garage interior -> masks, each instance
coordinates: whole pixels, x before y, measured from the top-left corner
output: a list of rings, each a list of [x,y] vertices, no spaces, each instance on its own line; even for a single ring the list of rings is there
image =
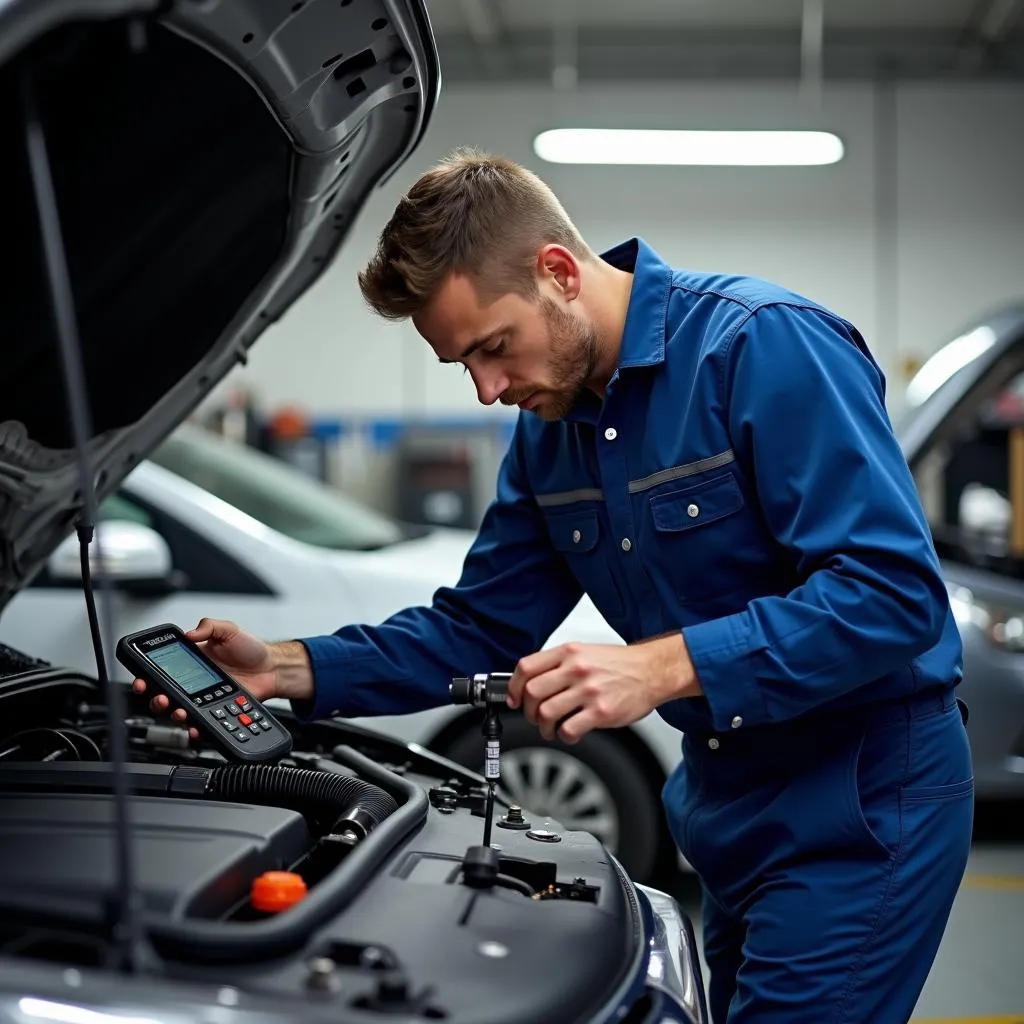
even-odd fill
[[[638,233],[679,265],[758,274],[813,296],[860,324],[888,376],[890,409],[898,422],[912,376],[933,353],[979,315],[1024,297],[1024,4],[1015,0],[594,0],[440,0],[429,5],[445,77],[436,122],[416,160],[372,204],[326,281],[276,329],[289,337],[256,350],[246,380],[263,404],[296,406],[311,417],[413,421],[421,431],[420,448],[444,448],[444,424],[478,432],[474,473],[416,457],[416,441],[396,450],[350,439],[336,446],[347,488],[378,507],[396,511],[444,512],[438,493],[453,491],[483,508],[505,437],[492,440],[493,423],[505,410],[478,410],[472,388],[449,368],[437,367],[411,327],[384,328],[357,315],[354,275],[393,199],[429,161],[457,145],[481,146],[521,160],[545,178],[595,245]],[[1018,799],[979,807],[982,825],[954,914],[915,1021],[1010,1022],[1024,1020],[1021,932],[1024,909],[1023,803]],[[827,129],[844,139],[845,157],[834,166],[809,168],[570,166],[545,162],[530,147],[540,130],[561,127]],[[345,364],[347,373],[307,380],[299,352],[328,366]],[[696,888],[685,873],[675,887],[698,921]],[[401,493],[394,480],[424,479],[416,494]],[[382,352],[399,364],[381,372]],[[976,468],[978,452],[963,455]]]
[[[978,315],[1024,297],[1024,4],[1014,0],[560,0],[440,0],[429,5],[445,78],[435,125],[416,161],[387,187],[356,228],[360,238],[342,254],[328,281],[280,326],[290,344],[267,344],[254,353],[249,378],[262,402],[296,405],[312,416],[390,417],[418,422],[429,446],[442,421],[455,420],[477,429],[477,509],[485,503],[502,443],[488,437],[499,410],[481,416],[471,387],[452,370],[434,365],[411,327],[386,328],[353,316],[343,332],[328,328],[358,302],[353,276],[394,196],[431,160],[457,145],[481,146],[519,159],[545,177],[594,244],[611,244],[636,232],[680,265],[758,274],[820,299],[861,325],[888,376],[890,409],[898,422],[907,385],[924,361]],[[1024,1019],[1021,932],[1024,909],[1022,801],[981,806],[979,836],[943,945],[914,1020],[1013,1023]],[[817,168],[568,166],[542,161],[530,147],[539,130],[558,127],[800,128],[835,130],[847,148],[839,164]],[[398,510],[402,497],[393,484],[396,466],[423,467],[424,492],[437,493],[438,467],[415,461],[410,440],[405,464],[381,446],[364,446],[346,475],[351,490],[380,507]],[[343,354],[350,372],[309,385],[298,367],[300,350],[330,365]],[[698,921],[696,886],[684,873],[675,888]],[[383,350],[400,364],[372,384]],[[350,467],[357,457],[342,444],[339,459]],[[404,511],[423,497],[406,495]]]
[[[410,323],[388,324],[368,313],[356,281],[395,202],[426,167],[462,145],[505,155],[535,171],[552,187],[589,243],[600,251],[636,234],[676,266],[761,277],[813,298],[857,325],[887,377],[887,407],[898,434],[918,446],[911,467],[949,582],[954,613],[972,647],[962,695],[970,707],[980,774],[973,850],[942,946],[914,1016],[914,1024],[1024,1024],[1024,0],[427,0],[443,79],[429,129],[409,160],[371,195],[323,276],[103,506],[101,516],[149,531],[183,580],[173,612],[180,621],[218,611],[267,636],[312,635],[339,627],[338,606],[317,592],[289,606],[222,567],[213,535],[186,551],[181,521],[199,533],[205,495],[292,545],[296,579],[318,562],[317,530],[345,535],[322,545],[343,550],[355,608],[379,619],[406,599],[455,582],[461,565],[454,553],[484,517],[515,422],[515,409],[481,406],[468,377],[437,360]],[[678,737],[632,735],[576,757],[564,746],[540,750],[521,721],[507,724],[503,785],[535,817],[591,831],[614,849],[632,873],[676,896],[700,932],[700,884],[676,851],[657,802]],[[824,133],[825,156],[648,159],[624,146],[587,158],[556,148],[555,133],[574,129]],[[0,618],[0,642],[14,644],[44,621],[75,624],[38,640],[32,651],[87,673],[93,654],[77,610],[78,549],[72,537]],[[479,768],[479,732],[426,713],[357,721]],[[358,568],[359,558],[434,531],[449,531],[454,545],[382,571]],[[935,402],[996,347],[1007,353],[999,368],[938,418]],[[162,497],[165,471],[196,487],[189,520]],[[980,572],[997,581],[993,598],[964,582]],[[142,589],[131,614],[157,622]]]

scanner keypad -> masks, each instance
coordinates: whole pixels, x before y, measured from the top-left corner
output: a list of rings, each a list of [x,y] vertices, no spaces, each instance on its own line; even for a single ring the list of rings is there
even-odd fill
[[[273,726],[262,712],[243,694],[229,697],[234,688],[225,684],[209,694],[204,694],[194,698],[194,702],[206,714],[210,715],[236,742],[244,744],[274,731]]]

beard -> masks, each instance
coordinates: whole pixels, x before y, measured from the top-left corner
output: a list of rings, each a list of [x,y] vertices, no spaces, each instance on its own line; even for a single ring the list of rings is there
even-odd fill
[[[595,369],[597,358],[597,334],[593,326],[561,307],[552,299],[545,297],[541,299],[541,309],[548,331],[550,346],[547,381],[543,387],[535,387],[504,392],[499,401],[508,406],[517,405],[539,391],[543,393],[541,401],[530,411],[547,421],[555,421],[564,418],[579,399]]]

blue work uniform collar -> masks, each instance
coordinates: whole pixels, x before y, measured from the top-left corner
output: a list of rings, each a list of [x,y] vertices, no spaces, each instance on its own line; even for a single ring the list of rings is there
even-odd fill
[[[663,364],[665,357],[665,325],[672,274],[672,270],[647,243],[636,236],[602,253],[601,258],[614,267],[632,272],[633,278],[618,363],[618,369]]]
[[[672,270],[647,243],[637,237],[633,237],[600,254],[600,258],[615,267],[633,274],[618,363],[612,382],[622,369],[661,365],[665,359],[665,327]],[[591,392],[584,392],[566,416],[567,420],[595,424],[600,416],[603,401]]]

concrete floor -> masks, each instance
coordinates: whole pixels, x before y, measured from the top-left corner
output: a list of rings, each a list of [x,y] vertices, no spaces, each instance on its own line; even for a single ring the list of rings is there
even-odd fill
[[[912,1021],[916,1024],[1024,1024],[1024,803],[978,808],[974,847],[943,943]],[[699,940],[699,889],[692,878],[680,878],[672,888],[697,927]]]

